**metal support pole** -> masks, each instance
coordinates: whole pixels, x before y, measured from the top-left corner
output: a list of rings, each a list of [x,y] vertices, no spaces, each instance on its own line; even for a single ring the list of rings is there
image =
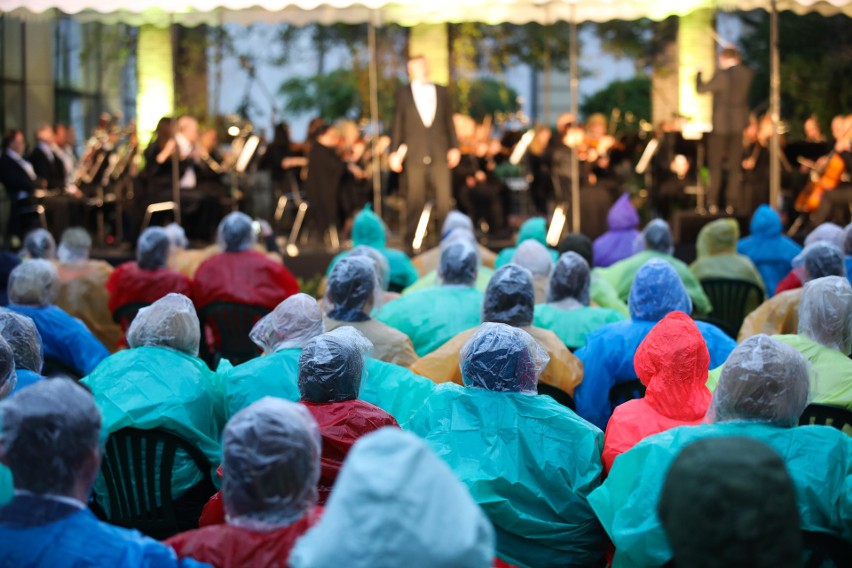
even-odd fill
[[[570,105],[575,121],[579,119],[579,102],[578,97],[579,75],[578,64],[579,52],[577,28],[573,4],[569,31],[570,51]],[[580,197],[579,158],[575,148],[571,150],[571,196],[572,232],[581,232]]]
[[[372,12],[368,30],[368,37],[370,58],[369,67],[370,97],[370,106],[372,137],[371,136],[372,158],[373,206],[376,215],[382,217],[381,161],[378,151],[379,126],[378,107],[378,81],[377,58],[378,58],[376,40],[375,12]]]
[[[779,134],[780,112],[780,68],[779,43],[778,9],[776,0],[771,0],[770,23],[770,114],[773,128],[770,144],[770,206],[776,209],[781,209],[781,201],[780,138]]]

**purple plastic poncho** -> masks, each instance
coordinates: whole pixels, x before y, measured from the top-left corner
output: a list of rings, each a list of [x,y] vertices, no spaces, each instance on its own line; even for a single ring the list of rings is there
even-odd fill
[[[606,267],[626,258],[633,254],[633,242],[640,233],[637,228],[640,220],[637,212],[631,203],[629,193],[624,193],[612,206],[608,212],[607,221],[609,230],[594,241],[593,249],[594,253],[594,267]]]

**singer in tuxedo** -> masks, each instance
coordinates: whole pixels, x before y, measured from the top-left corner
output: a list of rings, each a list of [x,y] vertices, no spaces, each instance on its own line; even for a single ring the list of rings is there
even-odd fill
[[[434,202],[433,214],[440,225],[451,208],[452,191],[451,170],[458,165],[461,156],[452,117],[452,111],[447,89],[431,82],[428,62],[424,56],[411,57],[408,63],[410,84],[400,89],[396,98],[396,109],[389,166],[392,170],[401,174],[401,182],[407,205],[406,237],[409,243],[414,235],[421,212],[426,202],[430,200]],[[399,148],[404,145],[407,149],[403,154]]]
[[[707,155],[710,178],[706,198],[707,207],[711,214],[715,214],[718,210],[724,162],[728,173],[725,195],[726,205],[735,208],[740,212],[746,212],[750,209],[751,198],[742,191],[742,175],[741,161],[743,152],[742,141],[743,131],[747,125],[749,117],[748,96],[754,72],[742,64],[739,52],[735,48],[729,47],[720,52],[719,67],[710,81],[704,83],[700,69],[696,77],[696,86],[698,93],[713,93],[713,115],[712,122],[713,130],[708,139]]]

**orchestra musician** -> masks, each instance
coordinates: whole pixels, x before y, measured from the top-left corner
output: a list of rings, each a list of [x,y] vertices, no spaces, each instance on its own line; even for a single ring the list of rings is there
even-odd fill
[[[834,221],[843,226],[849,222],[850,218],[849,204],[852,203],[852,151],[852,115],[843,116],[839,115],[832,120],[832,135],[835,141],[831,152],[817,161],[816,172],[821,172],[823,177],[822,181],[826,188],[818,207],[811,217],[812,224],[818,225],[826,221]],[[825,184],[824,177],[829,174],[830,169],[835,186],[832,190],[829,184]]]
[[[37,187],[37,176],[32,164],[23,157],[26,147],[26,142],[22,131],[17,129],[10,129],[4,135],[2,141],[2,155],[0,155],[0,183],[5,188],[10,204],[10,212],[3,243],[5,249],[11,249],[13,236],[22,239],[24,234],[32,227],[32,219],[26,214],[33,211],[33,194]]]

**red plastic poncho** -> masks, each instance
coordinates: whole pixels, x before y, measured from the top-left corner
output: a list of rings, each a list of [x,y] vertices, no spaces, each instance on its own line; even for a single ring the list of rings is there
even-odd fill
[[[197,308],[200,309],[213,302],[227,302],[262,306],[272,310],[282,301],[291,295],[299,292],[299,284],[293,275],[282,265],[253,250],[247,250],[239,252],[226,252],[215,255],[203,262],[196,272],[193,282],[193,299]]]
[[[322,440],[321,472],[318,486],[319,492],[319,503],[324,504],[330,493],[345,459],[352,446],[360,437],[386,426],[399,427],[397,422],[392,416],[376,406],[361,400],[317,404],[303,402],[318,424]]]
[[[676,311],[669,314],[652,328],[637,350],[634,359],[634,369],[647,390],[644,398],[629,401],[615,408],[606,429],[602,459],[607,473],[618,455],[627,451],[644,438],[678,426],[698,424],[702,422],[711,401],[711,394],[706,385],[710,360],[708,348],[695,322],[683,312]]]
[[[258,532],[226,524],[205,527],[179,534],[165,541],[165,544],[172,547],[180,558],[189,557],[201,562],[206,562],[217,568],[226,568],[250,566],[254,568],[286,568],[290,552],[296,541],[320,519],[322,508],[316,507],[294,523],[283,528],[268,532]]]
[[[117,267],[111,274],[106,283],[106,288],[109,293],[109,300],[108,307],[111,312],[127,304],[140,302],[150,304],[170,293],[178,293],[191,297],[192,287],[190,280],[182,274],[169,268],[165,268],[154,270],[142,270],[135,261],[125,263]]]

